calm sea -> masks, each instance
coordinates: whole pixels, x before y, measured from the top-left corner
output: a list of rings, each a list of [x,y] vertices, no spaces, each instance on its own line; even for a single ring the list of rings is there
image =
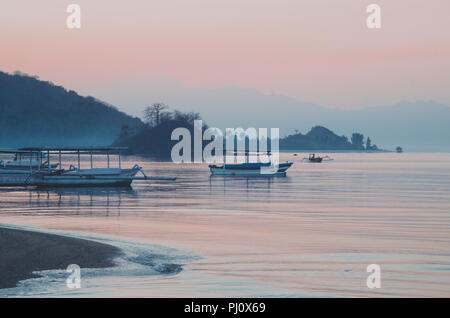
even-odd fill
[[[126,157],[122,166],[141,165],[151,176],[177,176],[176,182],[154,181],[136,181],[130,189],[101,188],[85,189],[50,189],[0,188],[0,223],[93,239],[122,247],[126,256],[116,260],[118,266],[108,269],[82,269],[82,288],[73,290],[67,288],[65,282],[68,275],[65,271],[45,271],[42,278],[21,282],[17,288],[0,290],[0,296],[170,296],[174,297],[257,296],[271,297],[398,296],[450,296],[450,154],[382,153],[331,153],[334,160],[318,164],[301,161],[305,154],[284,153],[281,159],[295,161],[286,177],[268,178],[211,177],[207,165],[156,162],[140,157]],[[369,264],[378,264],[381,270],[381,288],[369,289],[366,283]]]

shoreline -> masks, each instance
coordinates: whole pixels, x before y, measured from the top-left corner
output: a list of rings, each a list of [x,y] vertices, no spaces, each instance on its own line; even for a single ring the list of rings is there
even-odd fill
[[[117,247],[84,239],[74,238],[55,234],[51,234],[22,230],[6,228],[0,226],[0,253],[1,257],[0,268],[0,289],[16,287],[18,282],[27,279],[40,277],[32,272],[36,271],[62,269],[66,269],[69,264],[76,264],[83,268],[105,268],[114,266],[113,259],[121,254],[121,250]]]
[[[396,151],[394,150],[378,149],[380,150],[358,150],[322,149],[280,149],[278,153],[306,153],[304,154],[311,153],[369,153],[396,153]],[[148,158],[156,161],[163,162],[172,162],[171,157],[169,156],[161,156],[145,153],[125,153],[121,155],[124,157],[137,157]],[[437,153],[435,152],[422,152],[425,153]],[[412,152],[407,152],[410,153]]]

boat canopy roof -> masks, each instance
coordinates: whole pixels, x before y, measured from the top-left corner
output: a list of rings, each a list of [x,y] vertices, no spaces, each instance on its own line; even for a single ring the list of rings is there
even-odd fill
[[[225,153],[242,154],[271,154],[271,150],[263,151],[258,151],[240,150],[229,150],[225,149],[224,152]]]
[[[120,151],[128,149],[127,147],[23,147],[25,148],[11,149],[0,149],[0,153],[17,154],[25,154],[46,152],[70,154],[78,153],[83,154],[81,153],[88,154],[95,153],[99,154],[104,153],[119,153]]]
[[[39,151],[26,150],[12,149],[0,149],[0,154],[27,154],[29,155],[31,153],[36,154],[34,153],[39,153]]]

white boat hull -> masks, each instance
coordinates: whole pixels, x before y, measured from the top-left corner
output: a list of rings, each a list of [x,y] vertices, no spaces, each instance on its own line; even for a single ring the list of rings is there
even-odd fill
[[[30,172],[26,173],[21,172],[15,173],[10,173],[0,172],[0,186],[24,186],[29,178],[30,174]]]
[[[0,186],[25,186],[30,180],[30,176],[32,172],[29,167],[15,167],[5,166],[1,165],[0,168]],[[34,169],[33,172],[37,172]]]
[[[235,168],[234,169],[233,165],[217,166],[213,166],[215,165],[210,166],[210,170],[213,175],[224,176],[281,176],[285,176],[287,170],[293,163],[281,163],[278,167],[272,168],[267,166],[249,169],[241,168],[243,167]]]
[[[60,174],[52,174],[48,175],[44,174],[34,176],[31,182],[34,185],[41,187],[85,187],[126,186],[130,186],[136,175],[139,169],[87,169],[85,170],[64,172]]]

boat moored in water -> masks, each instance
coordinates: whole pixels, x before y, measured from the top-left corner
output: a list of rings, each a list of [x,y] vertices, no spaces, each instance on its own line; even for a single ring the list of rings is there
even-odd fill
[[[272,166],[271,163],[254,163],[232,164],[225,164],[220,166],[216,165],[209,165],[210,170],[213,175],[232,176],[282,176],[286,175],[287,169],[294,163],[290,162],[280,163],[276,166]]]
[[[137,165],[130,169],[110,168],[75,169],[67,170],[56,170],[48,172],[42,171],[33,173],[30,177],[30,184],[42,187],[66,187],[89,186],[99,187],[112,186],[130,186],[139,171],[143,170]]]
[[[285,176],[288,169],[292,166],[293,162],[286,162],[282,163],[274,164],[270,157],[271,156],[270,152],[265,152],[268,156],[268,162],[249,162],[249,156],[251,155],[247,150],[245,153],[245,163],[237,163],[218,165],[209,165],[210,170],[212,175],[229,176]],[[253,155],[258,155],[260,152],[254,152]]]
[[[4,153],[16,153],[16,159],[18,154],[28,154],[31,158],[27,164],[18,164],[5,163],[3,167],[0,165],[0,185],[5,186],[28,186],[51,187],[78,187],[91,186],[95,187],[116,186],[130,186],[134,180],[173,180],[176,178],[163,178],[147,177],[143,170],[139,165],[135,165],[130,169],[122,169],[120,152],[128,148],[120,147],[104,147],[100,148],[86,147],[66,148],[22,148],[18,150],[1,151]],[[72,165],[67,169],[62,169],[62,159],[63,155],[77,155],[77,166]],[[100,168],[94,167],[94,163],[93,159],[94,155],[104,155],[107,159],[107,167]],[[90,155],[90,168],[81,168],[81,155]],[[110,155],[117,155],[118,161],[118,167],[111,167]],[[57,156],[58,158],[58,163],[50,163],[51,158]],[[144,177],[136,176],[140,171]]]
[[[58,163],[51,164],[49,165],[46,155],[42,152],[38,151],[24,150],[0,149],[0,155],[14,155],[14,158],[10,160],[0,160],[0,186],[6,186],[25,185],[27,180],[32,173],[43,170],[48,170],[52,171],[58,167]]]
[[[308,158],[303,158],[303,160],[308,160],[309,162],[320,163],[325,159],[329,161],[334,160],[328,157],[330,156],[325,156],[323,157],[317,156],[313,153],[311,154],[310,154]]]

